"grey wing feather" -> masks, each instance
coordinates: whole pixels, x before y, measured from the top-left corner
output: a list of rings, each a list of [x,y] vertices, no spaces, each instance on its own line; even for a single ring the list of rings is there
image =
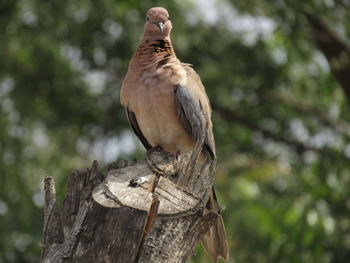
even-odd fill
[[[204,143],[202,146],[202,151],[205,156],[213,160],[215,159],[215,149],[212,148],[211,140],[213,140],[210,135],[211,134],[208,130],[208,124],[204,115],[203,114],[203,109],[200,101],[195,99],[189,91],[183,86],[179,85],[175,85],[175,98],[176,110],[180,120],[186,131],[194,137],[196,143],[201,140],[201,137],[204,136]]]
[[[125,109],[128,121],[133,130],[140,140],[144,146],[147,150],[151,149],[152,147],[146,139],[142,133],[140,128],[137,122],[137,120],[135,114],[126,107],[125,108]]]

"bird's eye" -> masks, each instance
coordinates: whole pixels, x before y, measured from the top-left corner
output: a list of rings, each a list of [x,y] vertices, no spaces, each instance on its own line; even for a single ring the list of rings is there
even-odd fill
[[[168,20],[170,20],[170,17],[168,17]]]
[[[146,20],[149,21],[149,17],[146,17]]]

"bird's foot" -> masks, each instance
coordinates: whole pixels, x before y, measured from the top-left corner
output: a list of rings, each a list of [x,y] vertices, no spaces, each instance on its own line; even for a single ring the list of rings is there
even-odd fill
[[[164,171],[160,168],[157,165],[153,159],[152,156],[154,153],[155,152],[159,151],[164,151],[158,144],[147,151],[145,158],[147,164],[151,171],[158,176],[158,175],[164,175]]]
[[[147,164],[150,169],[155,175],[155,176],[152,187],[151,188],[151,192],[154,193],[160,178],[160,176],[162,176],[165,174],[163,170],[159,167],[158,166],[152,158],[152,156],[155,152],[159,151],[159,152],[164,150],[158,145],[155,146],[148,150],[145,156],[145,159]]]
[[[164,151],[162,147],[158,145],[157,145],[153,147],[148,150],[147,149],[146,158],[147,156],[147,155],[151,155],[153,153],[157,151]]]
[[[178,159],[181,154],[182,153],[178,150],[179,151],[176,151],[175,155],[175,159],[178,160]]]
[[[146,156],[146,161],[148,166],[151,170],[151,171],[157,175],[162,175],[164,174],[163,170],[158,167],[152,158],[152,154],[157,151],[163,151],[162,146],[161,148],[158,144],[147,151]]]

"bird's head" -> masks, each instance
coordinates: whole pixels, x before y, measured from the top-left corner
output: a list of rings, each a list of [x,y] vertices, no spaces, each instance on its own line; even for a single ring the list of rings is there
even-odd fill
[[[169,16],[168,12],[165,8],[159,7],[154,7],[150,9],[149,9],[147,13],[146,20],[144,27],[144,39],[164,39],[169,38],[172,27],[172,24],[170,20],[169,21]]]

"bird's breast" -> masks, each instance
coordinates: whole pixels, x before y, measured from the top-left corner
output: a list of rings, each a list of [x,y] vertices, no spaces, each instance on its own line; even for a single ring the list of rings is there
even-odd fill
[[[165,150],[175,154],[177,152],[188,152],[194,147],[194,139],[185,130],[177,114],[174,95],[174,91],[172,85],[168,82],[165,86],[163,81],[162,84],[153,83],[156,85],[147,85],[139,87],[139,92],[143,96],[138,96],[136,109],[135,113],[138,123],[143,134],[149,143],[153,146],[159,145]]]

